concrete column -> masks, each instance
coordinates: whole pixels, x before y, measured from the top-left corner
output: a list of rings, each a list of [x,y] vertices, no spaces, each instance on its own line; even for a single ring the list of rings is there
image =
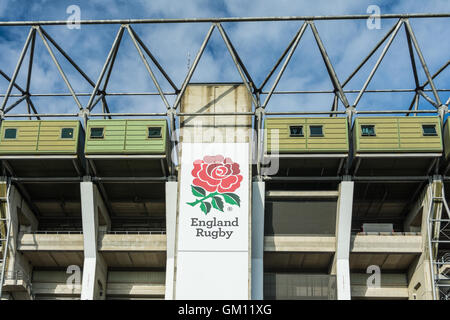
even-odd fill
[[[176,232],[176,222],[177,200],[177,181],[170,181],[166,183],[165,187],[166,215],[166,236],[167,246],[166,261],[165,300],[173,300],[174,283],[175,267],[175,254]]]
[[[99,218],[103,219],[103,224],[102,229],[110,229],[110,220],[103,202],[96,186],[91,182],[80,182],[82,216],[82,221],[84,241],[84,259],[81,298],[83,300],[98,300],[105,299],[106,294],[107,274],[107,266],[102,256],[98,251],[98,236],[100,228]]]
[[[252,232],[251,255],[252,259],[251,264],[251,300],[263,300],[264,270],[263,265],[264,243],[264,219],[265,197],[265,182],[252,182],[252,217],[251,222]]]
[[[26,257],[22,253],[16,250],[20,231],[33,231],[37,229],[38,225],[38,221],[16,188],[11,185],[6,210],[7,218],[11,221],[10,228],[8,254],[6,268],[6,273],[4,285],[4,293],[11,288],[10,297],[14,299],[27,300],[32,298],[30,288],[32,272],[33,267]],[[1,181],[2,197],[7,196],[6,191],[6,183]],[[22,225],[19,220],[19,213],[23,216]]]
[[[342,181],[339,187],[339,195],[337,207],[336,224],[336,251],[334,261],[336,277],[337,293],[337,300],[351,300],[351,294],[350,273],[349,260],[351,233],[352,213],[353,201],[354,181]]]

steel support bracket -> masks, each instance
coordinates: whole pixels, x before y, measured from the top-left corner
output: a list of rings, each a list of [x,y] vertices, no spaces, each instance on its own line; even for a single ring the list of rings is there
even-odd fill
[[[89,109],[85,108],[83,109],[81,109],[78,114],[79,117],[83,118],[88,117],[90,116],[90,112]]]

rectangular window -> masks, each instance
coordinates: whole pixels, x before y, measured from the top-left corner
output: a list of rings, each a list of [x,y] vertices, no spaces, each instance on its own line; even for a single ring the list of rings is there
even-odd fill
[[[423,135],[426,136],[437,136],[436,126],[434,125],[422,125]]]
[[[98,127],[96,128],[91,128],[90,131],[90,138],[93,139],[100,139],[104,138],[104,128],[100,128]]]
[[[161,138],[161,127],[148,127],[148,138]]]
[[[361,135],[364,136],[376,136],[375,131],[375,126],[373,125],[361,125]]]
[[[311,125],[310,128],[310,136],[313,137],[322,137],[323,135],[323,126],[321,125]]]
[[[74,128],[62,128],[61,131],[61,138],[64,139],[73,139],[74,137]]]
[[[4,134],[4,138],[7,139],[16,139],[17,135],[17,129],[15,128],[6,128]]]
[[[290,133],[290,137],[302,137],[304,136],[303,131],[303,126],[289,126]]]

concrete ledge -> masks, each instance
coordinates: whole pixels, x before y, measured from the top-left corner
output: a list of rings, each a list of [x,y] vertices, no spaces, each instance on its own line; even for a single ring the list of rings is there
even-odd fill
[[[292,235],[286,236],[264,236],[264,251],[267,252],[334,252],[336,246],[335,241],[336,241],[334,236],[310,236]]]
[[[42,234],[24,233],[19,236],[19,240],[18,249],[20,251],[83,251],[84,244],[83,241],[83,234]]]
[[[368,288],[365,286],[351,286],[351,294],[352,298],[368,298],[391,299],[395,299],[393,298],[402,299],[408,299],[409,297],[408,292],[408,288],[404,287],[388,287],[372,288]]]
[[[352,253],[416,253],[420,254],[422,251],[422,236],[418,235],[357,235],[351,237],[351,247],[350,249]]]
[[[100,235],[99,244],[99,251],[166,251],[166,235],[136,234],[106,234]],[[23,251],[83,251],[84,246],[82,234],[41,234],[25,233],[20,235],[18,250]]]
[[[166,239],[166,235],[144,234],[105,234],[100,237],[99,251],[160,251],[166,251],[167,246]]]
[[[65,283],[40,283],[36,282],[32,284],[33,289],[33,293],[37,295],[75,295],[79,297],[81,293],[81,284],[77,285],[69,286]]]
[[[133,296],[165,296],[165,285],[157,284],[133,283],[107,283],[107,295],[119,295],[124,296],[122,295]]]
[[[352,273],[350,277],[351,279],[351,296],[357,298],[371,298],[390,299],[394,298],[401,299],[405,299],[409,298],[408,289],[408,283],[406,274],[381,274],[380,283],[380,288],[368,288],[367,283],[367,278],[372,274],[356,273]]]

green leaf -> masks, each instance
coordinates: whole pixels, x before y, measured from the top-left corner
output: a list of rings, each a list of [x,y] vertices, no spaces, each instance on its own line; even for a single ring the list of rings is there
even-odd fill
[[[224,204],[223,200],[219,197],[218,196],[214,196],[212,202],[212,206],[216,209],[222,212],[223,212]]]
[[[205,214],[205,215],[209,213],[211,209],[211,204],[207,202],[201,202],[200,209],[201,207],[201,209]]]
[[[223,196],[226,203],[239,206],[240,208],[240,197],[237,195],[233,193],[222,193],[224,194],[220,194]]]
[[[199,197],[204,197],[206,195],[206,191],[202,188],[198,186],[191,185],[192,192],[194,196]]]

